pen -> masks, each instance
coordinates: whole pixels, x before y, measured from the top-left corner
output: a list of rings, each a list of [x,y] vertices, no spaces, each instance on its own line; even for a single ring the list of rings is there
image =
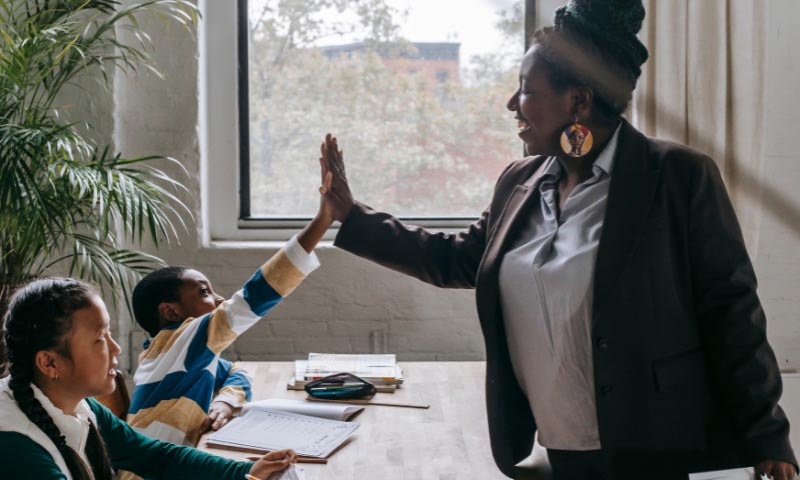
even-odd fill
[[[306,457],[298,456],[297,459],[297,463],[321,464],[327,464],[327,459],[325,458]],[[257,461],[262,457],[254,456],[248,456],[247,460]]]
[[[245,474],[244,477],[245,480],[261,480],[256,477],[248,474]]]

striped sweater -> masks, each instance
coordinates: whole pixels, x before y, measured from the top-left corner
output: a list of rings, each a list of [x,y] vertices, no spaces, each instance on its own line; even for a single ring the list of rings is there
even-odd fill
[[[309,274],[320,265],[316,255],[306,253],[295,236],[251,277],[240,290],[210,313],[198,318],[190,318],[171,328],[165,328],[156,335],[139,358],[139,366],[134,375],[135,388],[129,410],[128,423],[146,436],[177,444],[196,445],[201,433],[201,427],[216,391],[216,399],[236,405],[249,398],[249,379],[244,372],[220,357],[221,352],[283,299]]]

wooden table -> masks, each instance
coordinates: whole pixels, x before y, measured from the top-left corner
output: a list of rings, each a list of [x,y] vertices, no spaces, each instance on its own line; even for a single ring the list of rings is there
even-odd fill
[[[326,465],[302,464],[308,480],[349,480],[376,479],[407,480],[507,479],[495,465],[491,454],[484,396],[484,380],[485,364],[481,362],[400,362],[406,379],[403,387],[393,394],[378,393],[374,400],[432,405],[429,410],[378,406],[369,406],[353,420],[361,425],[350,440],[330,457]],[[239,362],[253,378],[253,399],[280,398],[305,399],[305,392],[287,390],[286,385],[293,372],[293,362]],[[242,459],[253,454],[210,448],[202,437],[198,449],[229,458]],[[521,469],[518,478],[540,479],[539,467]],[[536,451],[528,463],[542,464],[542,451]]]

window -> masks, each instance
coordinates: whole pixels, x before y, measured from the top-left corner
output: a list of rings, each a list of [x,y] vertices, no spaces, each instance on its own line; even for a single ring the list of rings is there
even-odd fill
[[[327,131],[337,136],[344,151],[349,180],[356,199],[404,218],[427,221],[428,225],[464,225],[476,217],[488,203],[496,177],[511,160],[521,157],[522,149],[512,117],[504,105],[517,86],[518,64],[524,51],[525,25],[532,25],[534,0],[436,0],[237,0],[237,13],[226,12],[222,2],[205,0],[201,67],[205,75],[205,148],[209,166],[206,184],[212,191],[209,200],[211,238],[249,238],[231,231],[252,228],[289,228],[301,225],[317,211],[319,176],[319,145]],[[230,116],[231,71],[236,72],[235,113]],[[230,153],[238,149],[238,172],[231,172]],[[219,182],[228,184],[234,178],[238,187],[220,193]],[[229,55],[235,46],[238,65],[234,65]]]

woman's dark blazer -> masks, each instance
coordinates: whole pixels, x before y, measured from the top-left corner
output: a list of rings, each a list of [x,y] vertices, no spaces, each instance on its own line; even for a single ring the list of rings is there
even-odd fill
[[[679,144],[647,138],[622,119],[603,229],[595,266],[592,330],[596,407],[602,449],[617,458],[646,458],[653,453],[677,459],[683,451],[708,461],[687,464],[686,469],[734,466],[770,459],[796,462],[788,439],[789,423],[777,404],[782,388],[777,362],[766,337],[765,316],[756,293],[756,280],[732,206],[715,163],[710,158]],[[513,476],[514,465],[531,453],[536,424],[528,403],[512,371],[499,299],[498,275],[502,256],[510,248],[538,199],[537,184],[545,157],[528,157],[509,166],[498,179],[490,206],[467,230],[457,234],[436,233],[405,225],[389,215],[356,203],[337,235],[335,246],[440,287],[476,288],[476,301],[486,349],[486,395],[491,444],[497,466],[508,476]]]

